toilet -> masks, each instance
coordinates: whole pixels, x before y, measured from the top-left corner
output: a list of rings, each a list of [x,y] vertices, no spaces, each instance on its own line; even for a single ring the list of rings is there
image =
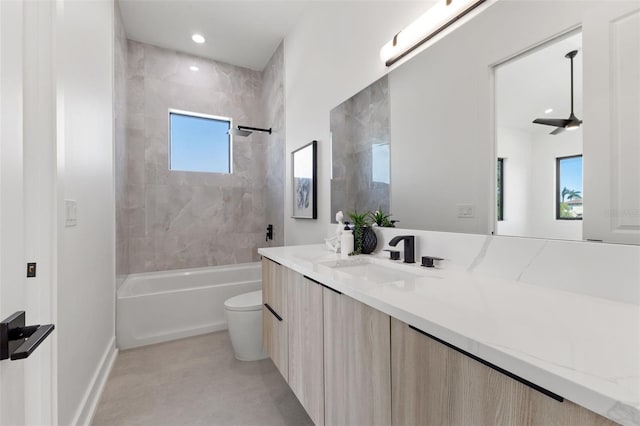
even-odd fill
[[[232,297],[226,300],[224,304],[225,314],[228,325],[228,329],[236,359],[243,361],[252,361],[264,359],[268,357],[267,353],[263,350],[262,323],[262,291],[260,290]]]

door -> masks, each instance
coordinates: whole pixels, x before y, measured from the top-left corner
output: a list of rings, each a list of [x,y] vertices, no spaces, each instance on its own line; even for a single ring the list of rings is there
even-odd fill
[[[640,70],[640,8],[637,2],[603,2],[602,7],[595,7],[585,19],[583,26],[583,37],[585,49],[583,65],[584,71],[584,172],[584,207],[585,215],[583,229],[585,239],[600,240],[617,243],[640,244],[640,169],[638,165],[640,158],[640,83],[638,77]]]
[[[53,262],[54,189],[55,151],[53,105],[53,76],[51,64],[51,29],[53,6],[47,2],[2,2],[0,4],[0,319],[5,319],[17,311],[26,311],[27,325],[52,323],[54,313],[52,302],[54,293],[52,268]],[[54,424],[56,415],[55,393],[54,332],[26,360],[0,360],[0,425],[34,424]],[[27,262],[36,262],[36,277],[26,278]]]

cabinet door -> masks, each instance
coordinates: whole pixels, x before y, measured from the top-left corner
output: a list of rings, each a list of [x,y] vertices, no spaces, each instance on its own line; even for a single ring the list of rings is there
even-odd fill
[[[286,284],[284,272],[285,270],[282,266],[264,257],[262,261],[263,287],[263,340],[265,349],[285,380],[288,380],[288,359],[287,336],[287,323],[285,319],[286,311]]]
[[[392,360],[392,409],[394,426],[407,425],[415,426],[422,425],[542,425],[573,426],[610,425],[614,423],[567,400],[559,402],[511,378],[504,374],[452,349],[437,341],[411,328],[402,322],[392,318],[391,324]]]
[[[347,425],[389,425],[391,421],[390,331],[390,317],[353,299],[328,289],[324,289],[324,334],[325,380],[325,423],[332,426]]]
[[[289,370],[288,383],[316,426],[324,425],[323,331],[323,287],[319,284],[308,279],[296,272],[287,269],[286,273],[288,289],[287,297]]]
[[[262,262],[263,296],[263,303],[268,304],[281,318],[286,319],[286,310],[287,306],[286,297],[287,290],[286,279],[286,268],[275,262],[263,257]]]

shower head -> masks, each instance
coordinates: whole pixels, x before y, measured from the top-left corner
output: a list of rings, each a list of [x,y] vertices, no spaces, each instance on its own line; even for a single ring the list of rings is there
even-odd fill
[[[230,129],[228,132],[229,135],[240,136],[244,137],[249,136],[252,132],[253,131],[243,130],[242,130],[238,128],[232,128],[234,129]]]
[[[238,125],[237,128],[230,129],[228,132],[229,135],[232,135],[246,137],[250,135],[254,132],[264,132],[269,134],[273,133],[271,128],[267,129],[258,128]]]

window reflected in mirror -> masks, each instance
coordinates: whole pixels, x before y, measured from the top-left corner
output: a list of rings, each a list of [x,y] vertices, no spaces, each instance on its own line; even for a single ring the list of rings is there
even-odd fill
[[[582,155],[556,158],[556,180],[557,184],[556,195],[556,220],[582,220],[583,212],[583,174]]]
[[[386,184],[390,184],[390,166],[389,168],[390,154],[389,143],[381,143],[375,144],[372,144],[372,181]]]

